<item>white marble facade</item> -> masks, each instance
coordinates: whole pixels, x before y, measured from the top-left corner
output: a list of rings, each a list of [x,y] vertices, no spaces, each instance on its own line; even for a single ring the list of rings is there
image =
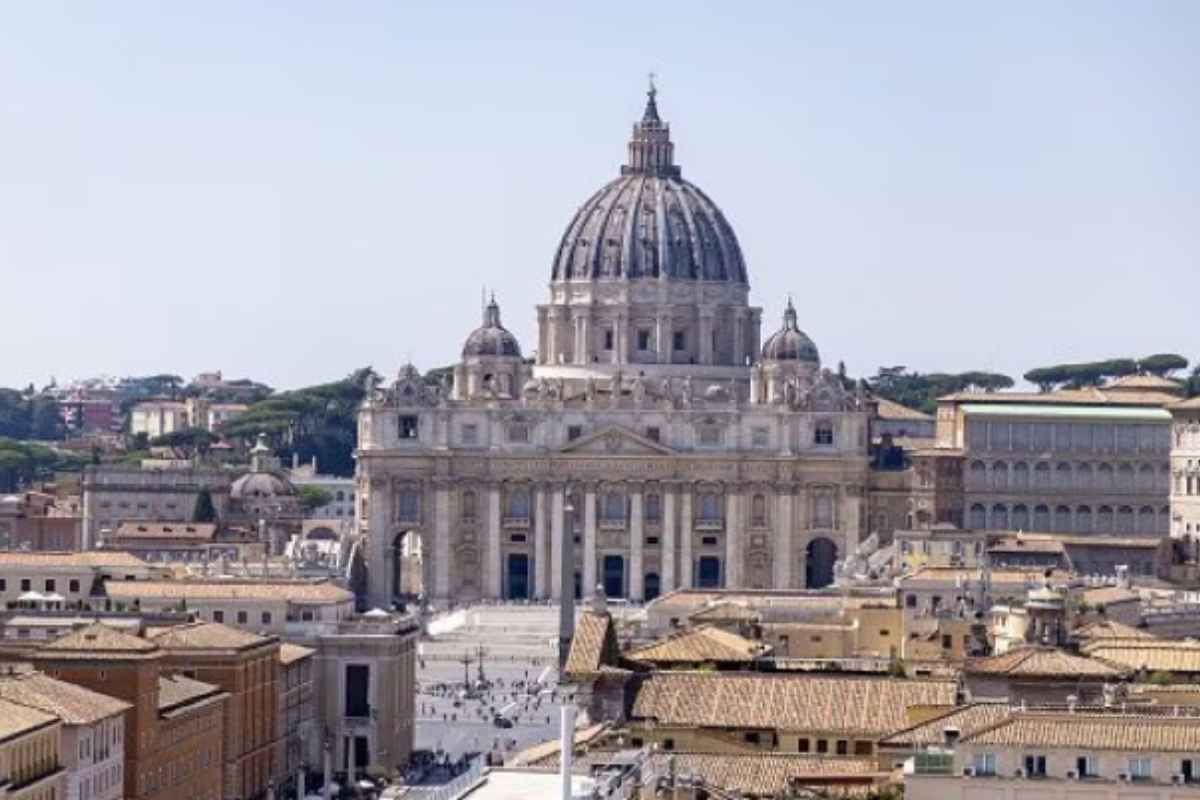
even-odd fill
[[[449,386],[427,381],[408,365],[388,387],[371,385],[359,417],[357,523],[369,538],[370,603],[378,606],[415,593],[434,599],[557,598],[564,584],[587,597],[600,585],[608,595],[643,600],[679,587],[794,588],[825,585],[832,581],[834,561],[855,548],[865,527],[870,403],[820,364],[816,346],[797,326],[797,313],[789,299],[782,327],[760,346],[761,310],[750,306],[745,264],[733,230],[710,199],[679,175],[667,126],[659,119],[653,89],[619,177],[598,192],[575,215],[554,258],[549,303],[537,307],[539,329],[536,356],[524,360],[518,340],[503,327],[495,300],[485,308],[481,326],[469,335]],[[422,586],[403,586],[396,557],[408,535],[422,537]],[[560,554],[566,534],[575,539],[575,576],[560,575]]]

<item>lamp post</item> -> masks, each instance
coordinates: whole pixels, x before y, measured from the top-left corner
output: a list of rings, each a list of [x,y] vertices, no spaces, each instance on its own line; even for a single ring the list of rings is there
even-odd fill
[[[565,667],[574,630],[575,585],[574,552],[574,523],[575,507],[569,498],[563,508],[565,520],[561,546],[560,578],[561,582],[560,593],[559,672]]]

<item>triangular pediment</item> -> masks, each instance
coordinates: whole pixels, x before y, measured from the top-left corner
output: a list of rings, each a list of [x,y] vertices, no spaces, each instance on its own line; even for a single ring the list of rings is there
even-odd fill
[[[561,453],[601,455],[624,455],[628,456],[649,455],[675,455],[676,451],[663,444],[618,426],[610,426],[569,442],[560,449]]]

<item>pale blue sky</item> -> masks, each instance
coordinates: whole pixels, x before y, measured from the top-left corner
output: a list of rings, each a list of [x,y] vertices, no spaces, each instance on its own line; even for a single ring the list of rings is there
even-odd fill
[[[829,366],[844,358],[852,374],[870,374],[881,364],[950,370],[990,368],[1016,375],[1039,363],[1176,350],[1200,358],[1196,329],[1200,241],[1200,2],[834,3],[482,3],[54,2],[5,3],[0,19],[0,386],[91,375],[221,370],[287,387],[336,378],[366,363],[390,375],[409,357],[422,368],[450,363],[479,316],[480,285],[494,286],[508,326],[533,350],[536,303],[544,301],[554,247],[575,208],[617,171],[651,68],[660,74],[660,109],[672,127],[682,171],[720,204],[740,237],[766,333],[776,326],[788,291]]]

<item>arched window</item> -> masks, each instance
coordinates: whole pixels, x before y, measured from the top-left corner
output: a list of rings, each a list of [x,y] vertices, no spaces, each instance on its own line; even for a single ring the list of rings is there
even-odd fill
[[[1143,506],[1138,510],[1136,528],[1137,533],[1142,534],[1146,534],[1156,532],[1157,528],[1156,514],[1154,509],[1149,506]]]
[[[1055,479],[1054,486],[1058,489],[1068,489],[1072,488],[1072,472],[1070,463],[1063,462],[1058,464],[1055,470]]]
[[[655,493],[650,493],[645,496],[644,507],[644,515],[647,522],[658,523],[661,519],[661,498],[659,494]]]
[[[752,527],[762,528],[767,526],[767,508],[766,499],[763,494],[756,494],[752,496],[751,507],[751,523]]]
[[[1008,507],[1003,504],[996,504],[992,506],[991,517],[991,528],[999,530],[1007,530],[1009,527],[1009,518]]]
[[[994,490],[1003,491],[1008,488],[1008,484],[1009,472],[1007,463],[1003,461],[997,461],[992,465],[991,474],[992,479],[991,485]]]
[[[1072,515],[1070,507],[1059,505],[1054,509],[1054,532],[1070,532],[1072,524]]]
[[[1126,506],[1121,506],[1118,510],[1116,516],[1116,532],[1122,534],[1132,534],[1134,531],[1134,511],[1132,507]]]
[[[834,442],[834,431],[832,423],[827,421],[820,421],[816,423],[814,430],[814,444],[819,445],[832,445]]]
[[[1074,527],[1075,532],[1080,533],[1091,533],[1093,529],[1093,518],[1091,506],[1080,506],[1075,510]]]
[[[1035,479],[1035,486],[1038,488],[1049,488],[1051,484],[1051,470],[1050,465],[1046,462],[1040,462],[1036,464],[1034,471]]]
[[[1049,507],[1046,505],[1037,505],[1034,510],[1032,530],[1038,532],[1051,532],[1051,516]]]
[[[981,504],[975,504],[970,507],[969,522],[969,528],[977,530],[982,530],[987,528],[986,507]]]
[[[1019,531],[1028,531],[1030,524],[1029,512],[1028,507],[1022,504],[1018,504],[1012,508],[1011,525],[1012,528]]]
[[[1139,468],[1137,485],[1138,491],[1147,492],[1152,492],[1155,490],[1156,478],[1156,470],[1151,464],[1144,464]]]
[[[874,518],[874,531],[881,533],[888,532],[888,516],[886,512],[878,512]]]
[[[982,461],[973,461],[969,469],[968,484],[970,488],[982,489],[986,487],[987,483],[987,469],[986,464]]]
[[[1096,489],[1100,491],[1112,491],[1115,487],[1115,475],[1113,465],[1106,463],[1101,463],[1096,470]]]
[[[1019,462],[1014,465],[1012,473],[1012,487],[1017,490],[1024,490],[1028,489],[1030,484],[1029,467],[1027,463],[1023,462]]]
[[[461,503],[461,516],[464,521],[474,521],[477,517],[477,496],[475,491],[469,489],[462,492]]]
[[[336,493],[336,501],[340,503],[340,502],[344,502],[345,498],[345,494],[343,490],[338,490]]]
[[[1090,465],[1085,463],[1076,464],[1075,474],[1076,480],[1076,488],[1082,490],[1089,490],[1093,488],[1093,471]]]
[[[1096,515],[1095,529],[1097,533],[1104,534],[1111,534],[1114,530],[1114,512],[1111,506],[1104,505],[1099,508]]]
[[[1125,492],[1130,492],[1135,490],[1135,471],[1133,466],[1127,463],[1120,465],[1117,469],[1117,490]]]

